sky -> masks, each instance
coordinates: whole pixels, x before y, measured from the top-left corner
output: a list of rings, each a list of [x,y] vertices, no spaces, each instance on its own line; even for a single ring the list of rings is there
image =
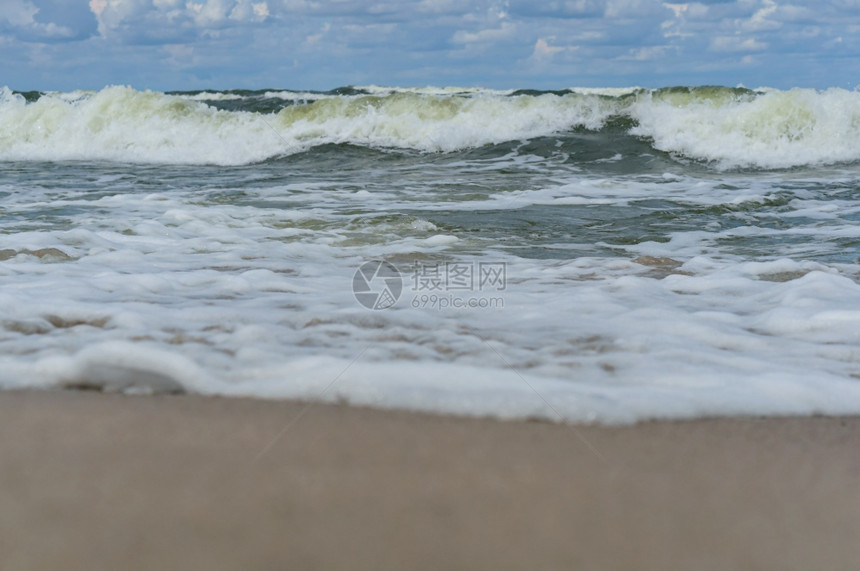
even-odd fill
[[[716,85],[787,88],[800,87],[855,89],[860,83],[860,0],[785,1],[779,0],[706,0],[688,3],[641,0],[0,0],[0,83],[18,91],[99,89],[107,85],[129,85],[138,89],[166,90],[283,88],[325,90],[348,85],[425,86],[555,89],[571,87],[658,87],[676,85]]]

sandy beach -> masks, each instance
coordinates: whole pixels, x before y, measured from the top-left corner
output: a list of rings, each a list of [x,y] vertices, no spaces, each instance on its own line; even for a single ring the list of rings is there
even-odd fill
[[[503,422],[362,409],[343,406],[187,396],[129,396],[83,392],[0,392],[0,569],[35,569],[719,569],[854,569],[860,559],[860,418],[717,419],[686,422],[651,422],[629,427],[566,426],[539,422]]]

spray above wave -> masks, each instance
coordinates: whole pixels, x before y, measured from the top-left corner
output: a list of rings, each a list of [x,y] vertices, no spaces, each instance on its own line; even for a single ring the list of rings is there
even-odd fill
[[[598,132],[611,126],[625,128],[629,136],[647,140],[656,150],[725,168],[778,168],[860,161],[860,93],[836,89],[825,90],[755,91],[716,87],[692,88],[600,90],[573,89],[554,92],[447,89],[345,88],[325,93],[280,91],[161,93],[114,86],[95,92],[17,94],[4,87],[0,92],[0,160],[101,160],[142,163],[240,165],[298,153],[326,144],[344,144],[432,152],[453,152],[492,144],[557,136],[579,129]]]

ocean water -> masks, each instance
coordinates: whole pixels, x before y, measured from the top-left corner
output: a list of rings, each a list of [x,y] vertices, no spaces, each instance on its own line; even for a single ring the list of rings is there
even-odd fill
[[[322,93],[283,90],[157,93],[116,86],[93,92],[51,93],[0,91],[0,388],[68,387],[135,392],[183,391],[222,395],[310,399],[470,415],[612,423],[725,415],[860,414],[860,92],[723,88],[512,90],[352,87]]]

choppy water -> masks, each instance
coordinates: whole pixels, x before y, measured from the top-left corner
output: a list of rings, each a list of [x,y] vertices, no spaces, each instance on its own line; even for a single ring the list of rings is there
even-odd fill
[[[310,398],[468,414],[620,422],[648,418],[748,414],[860,414],[860,93],[837,90],[756,91],[713,88],[489,92],[485,90],[348,88],[326,93],[229,91],[162,94],[112,87],[99,92],[0,94],[0,386],[94,386],[135,391],[182,389],[210,394]]]

